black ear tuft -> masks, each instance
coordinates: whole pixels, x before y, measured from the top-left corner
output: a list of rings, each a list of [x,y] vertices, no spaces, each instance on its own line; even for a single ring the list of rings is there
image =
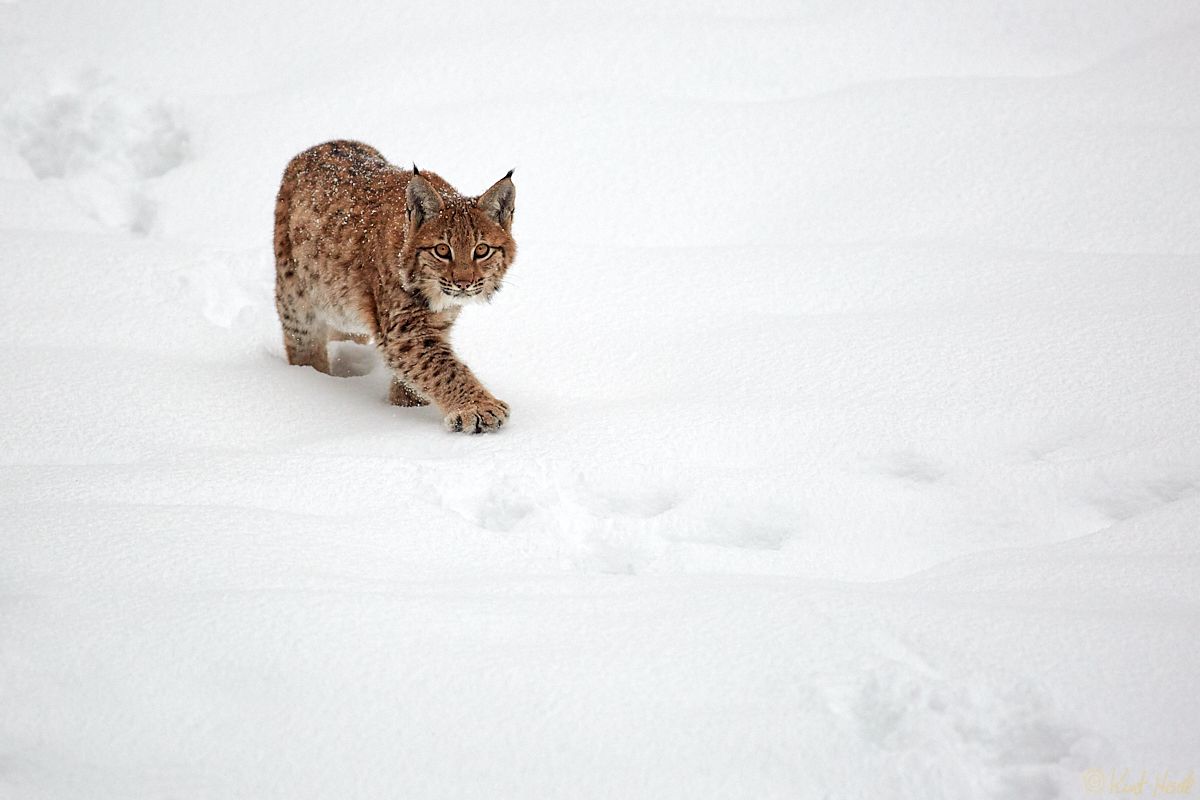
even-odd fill
[[[512,169],[508,174],[494,185],[476,201],[476,205],[486,216],[506,230],[510,230],[515,207],[515,187],[511,181]]]

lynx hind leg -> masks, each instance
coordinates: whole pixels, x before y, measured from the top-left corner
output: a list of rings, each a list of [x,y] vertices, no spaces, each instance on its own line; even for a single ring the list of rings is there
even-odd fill
[[[390,388],[389,395],[389,400],[392,405],[407,407],[413,407],[429,405],[429,401],[419,395],[397,377],[393,377]]]
[[[298,287],[294,281],[283,280],[282,276],[277,282],[276,304],[283,330],[283,336],[289,364],[301,366],[311,366],[322,373],[331,374],[327,343],[329,328],[316,309],[304,296],[304,290]]]

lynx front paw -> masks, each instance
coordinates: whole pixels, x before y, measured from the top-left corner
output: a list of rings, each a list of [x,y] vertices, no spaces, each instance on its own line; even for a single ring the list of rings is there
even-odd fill
[[[510,413],[509,406],[504,402],[494,399],[452,410],[445,418],[445,423],[448,430],[470,433],[481,433],[494,431],[500,428],[508,418]]]

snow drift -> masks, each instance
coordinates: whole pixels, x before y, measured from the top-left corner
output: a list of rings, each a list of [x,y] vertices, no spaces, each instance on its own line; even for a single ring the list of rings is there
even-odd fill
[[[331,6],[30,2],[0,4],[0,304],[7,344],[0,387],[0,784],[6,797],[1087,797],[1096,777],[1186,775],[1196,767],[1200,489],[1200,192],[1200,13],[1190,3],[1023,2],[996,9],[952,3],[692,3],[405,7],[362,0]],[[388,407],[386,374],[368,346],[335,344],[336,378],[286,366],[272,300],[271,207],[281,170],[295,152],[332,137],[363,138],[396,162],[428,165],[468,192],[515,166],[520,256],[495,304],[463,313],[455,349],[515,412],[496,436],[447,435],[435,410]]]

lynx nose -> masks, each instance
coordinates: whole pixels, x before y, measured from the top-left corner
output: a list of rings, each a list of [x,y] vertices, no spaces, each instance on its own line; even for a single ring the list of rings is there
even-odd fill
[[[459,279],[454,281],[454,285],[459,289],[464,291],[470,288],[473,282],[473,281],[463,279]]]

